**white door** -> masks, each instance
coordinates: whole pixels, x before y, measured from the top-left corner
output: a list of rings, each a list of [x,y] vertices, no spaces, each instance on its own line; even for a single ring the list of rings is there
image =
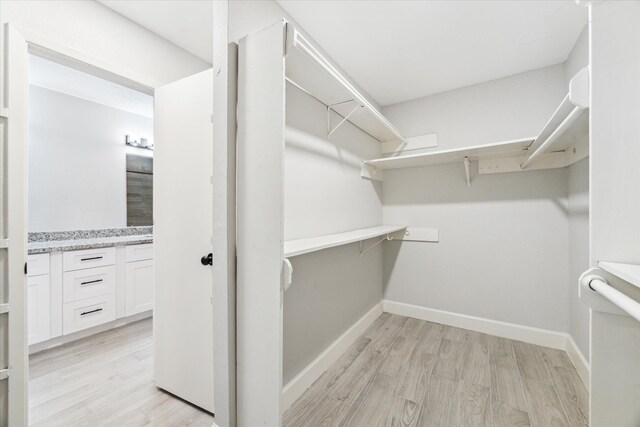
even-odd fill
[[[213,104],[213,71],[208,70],[157,89],[155,93],[154,134],[155,145],[154,160],[154,278],[154,378],[157,386],[209,411],[214,412],[213,356],[212,267],[201,263],[201,259],[212,252],[212,218],[213,130],[211,119]]]

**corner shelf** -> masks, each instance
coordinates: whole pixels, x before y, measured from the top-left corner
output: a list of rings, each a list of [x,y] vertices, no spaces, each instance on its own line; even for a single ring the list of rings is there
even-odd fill
[[[332,110],[343,118],[333,128],[328,122],[328,136],[346,121],[351,123],[381,143],[386,142],[405,142],[405,138],[382,114],[379,110],[358,91],[348,78],[338,71],[329,60],[324,57],[317,48],[298,31],[293,24],[287,22],[287,41],[285,62],[286,78],[289,82],[322,103],[327,107],[327,118],[329,122]]]
[[[287,258],[305,254],[365,240],[394,233],[406,229],[406,226],[400,226],[383,225],[373,227],[345,232],[315,237],[292,240],[285,241],[284,246],[284,257]]]
[[[640,265],[636,264],[632,264],[609,262],[605,262],[601,261],[597,264],[600,268],[639,288],[640,288]]]

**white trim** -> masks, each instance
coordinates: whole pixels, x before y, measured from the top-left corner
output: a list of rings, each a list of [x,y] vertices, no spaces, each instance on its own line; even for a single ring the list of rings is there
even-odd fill
[[[587,389],[589,388],[590,366],[570,335],[566,333],[531,327],[466,315],[386,300],[382,300],[382,306],[384,312],[405,316],[475,331],[501,337],[566,351]]]
[[[573,364],[585,387],[589,392],[590,388],[590,365],[585,358],[583,354],[573,339],[572,335],[568,335],[566,345],[566,351],[569,358]]]
[[[42,351],[57,347],[78,340],[103,332],[114,329],[145,319],[152,317],[152,310],[147,311],[130,316],[122,318],[90,328],[70,334],[61,336],[29,346],[29,354],[33,354]]]
[[[382,303],[378,303],[330,345],[306,367],[295,377],[284,386],[282,394],[282,410],[285,411],[340,357],[366,330],[383,312],[383,308]]]

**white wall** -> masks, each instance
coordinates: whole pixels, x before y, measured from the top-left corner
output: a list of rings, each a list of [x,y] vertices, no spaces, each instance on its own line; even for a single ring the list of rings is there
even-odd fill
[[[578,280],[581,274],[589,268],[589,159],[584,159],[568,168],[568,209],[569,233],[569,307],[570,317],[569,332],[585,358],[589,362],[589,308],[578,299]]]
[[[19,1],[9,0],[0,2],[0,17],[2,23],[8,22],[22,30],[35,34],[119,68],[150,82],[154,87],[171,82],[209,68],[209,64],[102,5],[97,2],[88,0],[74,1],[63,0],[55,1]]]
[[[585,159],[568,167],[568,184],[569,258],[569,305],[570,317],[569,332],[587,361],[589,361],[589,308],[578,299],[578,277],[590,267],[589,256],[589,161]],[[589,64],[589,41],[588,26],[585,27],[564,64],[566,90],[568,90],[571,78],[581,69]]]
[[[387,118],[408,137],[432,133],[438,133],[438,149],[448,149],[528,137],[537,135],[566,93],[563,65],[556,65],[419,99],[385,107],[383,111]]]
[[[126,227],[126,152],[139,151],[135,154],[146,154],[150,151],[126,147],[124,143],[125,133],[153,137],[153,119],[31,85],[29,101],[28,144],[28,231],[55,231],[97,228]]]
[[[287,85],[287,132],[285,158],[285,240],[316,236],[378,225],[382,223],[381,185],[360,178],[360,160],[380,156],[380,145],[371,138],[348,123],[333,134],[330,141],[326,137],[326,107],[293,86]],[[358,243],[291,258],[294,270],[293,283],[284,296],[284,384],[288,382],[311,362],[335,340],[381,300],[383,274],[381,245],[360,257]]]
[[[557,331],[566,331],[568,326],[568,290],[567,286],[568,242],[566,171],[562,169],[481,176],[475,178],[470,188],[466,186],[463,167],[457,164],[385,172],[384,193],[384,222],[391,224],[405,224],[418,227],[438,227],[440,232],[440,243],[390,242],[385,249],[385,299],[420,306]]]
[[[385,247],[385,299],[528,326],[567,332],[569,327],[569,304],[568,273],[569,257],[567,208],[567,171],[562,169],[478,176],[476,163],[472,163],[472,186],[466,187],[463,164],[386,171],[383,189],[383,218],[385,223],[440,228],[440,243],[392,242]],[[386,116],[408,136],[433,132],[439,135],[439,150],[537,135],[566,93],[563,66],[545,68],[385,108]]]

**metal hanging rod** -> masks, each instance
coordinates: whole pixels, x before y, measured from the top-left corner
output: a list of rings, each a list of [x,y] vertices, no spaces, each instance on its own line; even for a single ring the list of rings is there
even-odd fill
[[[289,83],[314,99],[318,102],[323,105],[327,108],[338,105],[350,102],[354,102],[354,100],[349,100],[329,105],[310,92],[294,81],[288,77],[285,76],[285,81]],[[376,141],[381,143],[384,142],[372,135],[368,132],[355,124],[353,122],[349,122],[355,127]],[[346,118],[343,115],[334,110],[331,110],[341,118],[344,119]]]
[[[637,320],[640,321],[640,303],[614,288],[603,278],[598,276],[590,277],[588,284],[589,288],[596,292],[624,311]]]
[[[385,235],[387,236],[380,238],[377,242],[365,249],[363,249],[363,241],[360,241],[360,254],[361,256],[365,254],[367,252],[380,244],[385,241],[389,241],[393,240],[393,236],[389,234]]]

